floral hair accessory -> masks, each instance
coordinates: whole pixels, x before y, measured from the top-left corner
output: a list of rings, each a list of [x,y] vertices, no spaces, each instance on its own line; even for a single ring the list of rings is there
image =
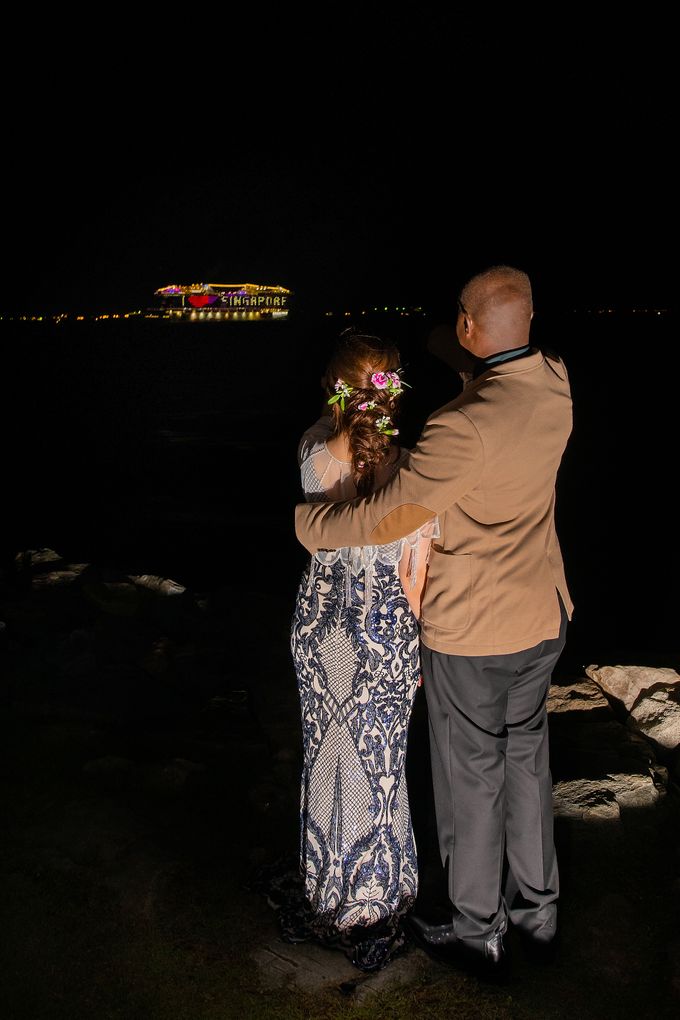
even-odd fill
[[[392,424],[392,419],[386,415],[379,418],[376,422],[376,428],[381,434],[388,435],[398,435],[400,430],[392,428],[391,430],[388,426]]]
[[[339,401],[341,409],[344,413],[345,409],[345,400],[349,397],[353,390],[353,388],[347,384],[342,379],[338,379],[335,385],[336,395],[331,397],[327,402],[330,406],[331,405]]]
[[[374,410],[377,406],[376,401],[364,401],[358,405],[358,410]]]
[[[371,377],[371,382],[375,388],[382,390],[387,389],[391,396],[397,396],[403,392],[403,387],[408,385],[400,379],[398,371],[390,371],[386,372],[374,372]]]

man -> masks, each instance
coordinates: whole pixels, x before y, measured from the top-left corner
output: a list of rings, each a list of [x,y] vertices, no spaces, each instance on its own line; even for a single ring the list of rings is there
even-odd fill
[[[503,935],[509,919],[534,948],[550,945],[555,936],[558,875],[553,838],[552,785],[549,768],[546,702],[551,673],[564,645],[567,616],[572,610],[554,523],[555,478],[571,428],[571,399],[567,373],[561,360],[529,346],[532,298],[528,275],[513,267],[495,266],[472,278],[461,291],[456,329],[460,344],[475,357],[476,373],[459,397],[430,416],[406,467],[370,498],[343,503],[301,505],[296,510],[297,537],[309,550],[391,542],[439,515],[441,536],[432,549],[422,607],[422,666],[427,699],[438,836],[443,865],[447,863],[453,920],[436,927],[414,917],[411,924],[427,947],[445,946],[454,958],[477,961],[486,969],[501,969],[504,957]]]

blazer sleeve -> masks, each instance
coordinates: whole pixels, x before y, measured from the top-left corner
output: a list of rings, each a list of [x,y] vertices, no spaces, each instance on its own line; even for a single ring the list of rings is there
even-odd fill
[[[476,486],[483,470],[484,458],[483,444],[475,426],[463,411],[456,409],[436,413],[428,421],[417,445],[411,452],[408,462],[384,486],[367,498],[337,503],[301,504],[296,507],[296,535],[311,554],[320,549],[333,549],[351,546],[386,544],[412,533],[433,517],[440,515]]]

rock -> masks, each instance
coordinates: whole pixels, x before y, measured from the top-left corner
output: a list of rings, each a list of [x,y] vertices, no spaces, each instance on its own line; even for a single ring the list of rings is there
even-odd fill
[[[654,806],[661,794],[655,783],[652,775],[617,773],[594,779],[577,779],[556,783],[553,789],[553,802],[555,817],[576,818],[583,820],[619,820],[622,809]]]
[[[642,694],[632,707],[628,724],[667,750],[680,746],[680,687],[669,687],[661,685]]]
[[[334,986],[339,986],[347,982],[356,982],[358,971],[341,951],[332,951],[314,943],[289,944],[278,938],[273,938],[252,954],[264,981],[270,987],[280,987],[292,980],[301,989],[313,993]]]
[[[603,666],[591,665],[584,670],[588,676],[598,684],[606,694],[622,702],[629,712],[641,692],[661,683],[668,685],[680,683],[680,675],[673,668],[656,668],[644,666]]]
[[[386,967],[374,973],[362,974],[356,980],[356,990],[353,1001],[359,1004],[367,1003],[376,995],[398,985],[403,985],[414,982],[430,971],[432,966],[424,951],[418,950],[407,955],[397,956]],[[346,987],[342,989],[347,995],[350,989]]]
[[[41,574],[33,578],[32,583],[32,587],[36,589],[64,587],[73,583],[80,576],[75,571],[69,570],[60,570],[58,571],[51,571],[46,574]]]
[[[258,965],[264,982],[270,987],[281,987],[292,981],[301,989],[309,993],[317,993],[334,988],[344,996],[351,997],[352,1003],[368,1005],[373,995],[378,995],[393,987],[417,980],[431,969],[431,964],[424,952],[418,951],[396,957],[383,969],[373,973],[362,972],[353,965],[341,949],[330,949],[311,941],[294,944],[285,943],[281,938],[271,938],[262,946],[253,952],[252,957]]]
[[[95,580],[87,580],[83,585],[83,590],[88,599],[105,612],[119,616],[134,616],[139,613],[141,604],[140,593],[135,584],[122,582],[107,582]]]
[[[550,718],[551,765],[555,781],[553,791],[555,816],[565,818],[618,820],[622,809],[652,806],[662,796],[668,785],[667,770],[657,764],[651,744],[640,735],[618,722],[609,703],[594,680],[581,679],[575,682],[551,687],[548,702]]]
[[[42,548],[38,549],[31,549],[20,552],[15,556],[15,564],[21,569],[46,570],[55,569],[57,565],[63,564],[63,559],[58,553],[51,549],[47,548]]]
[[[609,703],[592,681],[583,679],[572,683],[551,687],[548,700],[551,758],[551,767],[555,781],[596,780],[602,776],[624,773],[648,775],[655,762],[651,744],[640,735],[633,732],[617,720]]]
[[[235,739],[249,738],[250,740],[260,742],[264,736],[250,709],[248,695],[248,691],[235,689],[222,695],[216,695],[210,698],[201,713],[201,724],[202,728],[222,738]],[[219,678],[215,678],[215,683],[213,688],[219,685]]]
[[[42,572],[46,566],[53,567],[57,564],[49,559],[37,566],[41,572],[35,574],[32,580],[32,588],[37,589],[64,587],[73,584],[90,565],[81,563],[75,564],[65,564],[59,569],[51,569],[46,573]],[[56,563],[62,563],[60,559]]]
[[[130,580],[140,587],[148,590],[153,591],[165,596],[174,596],[182,594],[186,591],[186,588],[177,582],[154,575],[130,576]]]
[[[547,703],[547,712],[556,713],[571,711],[589,711],[593,709],[609,709],[609,704],[601,693],[599,687],[591,681],[583,680],[567,685],[554,685],[550,687]]]

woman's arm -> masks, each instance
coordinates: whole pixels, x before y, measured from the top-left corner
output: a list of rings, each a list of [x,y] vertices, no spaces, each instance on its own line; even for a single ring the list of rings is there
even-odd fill
[[[404,541],[403,551],[399,564],[399,576],[411,609],[416,618],[420,621],[422,598],[427,575],[429,556],[432,538],[437,537],[439,533],[436,520],[429,523]]]

